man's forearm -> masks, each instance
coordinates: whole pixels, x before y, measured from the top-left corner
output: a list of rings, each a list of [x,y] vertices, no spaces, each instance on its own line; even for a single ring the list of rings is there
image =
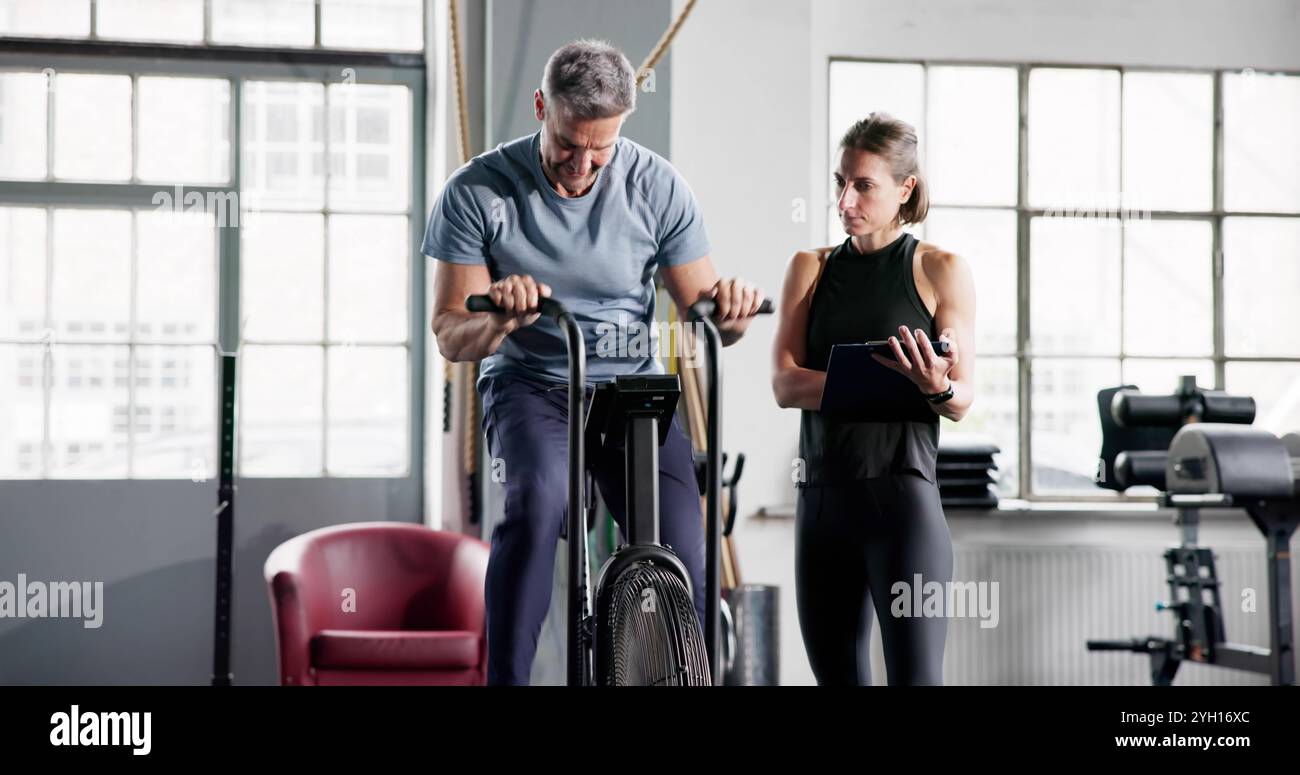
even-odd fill
[[[453,362],[481,360],[494,353],[514,327],[503,327],[496,321],[494,315],[453,312],[447,311],[434,317],[433,330],[439,350],[443,357]]]

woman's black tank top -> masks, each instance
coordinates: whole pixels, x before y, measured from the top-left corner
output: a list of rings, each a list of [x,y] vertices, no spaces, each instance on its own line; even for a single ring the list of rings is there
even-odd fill
[[[854,247],[851,238],[830,252],[814,292],[808,319],[805,368],[826,371],[832,345],[884,339],[898,335],[899,325],[925,330],[932,340],[936,335],[934,318],[925,307],[914,284],[913,263],[917,239],[905,232],[897,240],[880,249],[863,255]],[[800,484],[836,484],[912,471],[934,483],[939,431],[938,414],[933,422],[863,422],[844,420],[816,411],[802,410],[799,452],[806,467]]]

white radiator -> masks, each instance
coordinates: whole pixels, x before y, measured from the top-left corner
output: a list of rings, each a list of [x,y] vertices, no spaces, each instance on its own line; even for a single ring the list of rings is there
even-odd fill
[[[955,685],[1150,685],[1148,655],[1129,652],[1089,652],[1084,645],[1087,639],[1115,640],[1150,635],[1173,637],[1173,613],[1155,610],[1155,601],[1169,599],[1160,547],[1003,545],[956,544],[954,579],[961,581],[999,581],[999,620],[996,627],[982,628],[978,618],[951,618],[945,657],[945,684]],[[1267,580],[1262,537],[1256,547],[1214,548],[1228,641],[1267,647]],[[1174,685],[1267,685],[1267,676],[1184,662],[1179,668]],[[1241,611],[1241,592],[1249,586],[1256,591],[1256,612]],[[884,678],[877,642],[873,675]]]

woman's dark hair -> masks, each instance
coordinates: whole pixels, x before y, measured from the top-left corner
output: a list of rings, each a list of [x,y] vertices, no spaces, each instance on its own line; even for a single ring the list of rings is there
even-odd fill
[[[882,157],[888,165],[896,183],[901,183],[909,176],[915,176],[916,182],[908,200],[900,205],[899,215],[900,223],[920,223],[926,218],[929,206],[928,185],[919,167],[916,130],[910,124],[882,112],[873,112],[867,117],[854,123],[841,139],[840,150],[850,149],[871,153]]]

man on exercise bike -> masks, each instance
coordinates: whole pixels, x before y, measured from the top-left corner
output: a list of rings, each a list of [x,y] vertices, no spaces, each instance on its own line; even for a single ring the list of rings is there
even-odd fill
[[[717,300],[716,320],[726,346],[740,339],[764,297],[755,287],[739,279],[719,279],[711,261],[701,213],[689,186],[665,159],[619,134],[624,120],[636,108],[635,72],[622,52],[600,41],[580,40],[561,47],[549,59],[533,102],[541,131],[503,144],[471,160],[449,178],[431,214],[421,252],[437,261],[432,327],[442,356],[453,361],[484,360],[477,387],[482,396],[482,423],[492,457],[505,462],[505,519],[493,530],[486,586],[489,684],[527,685],[541,627],[550,603],[555,555],[567,504],[566,347],[557,324],[537,313],[538,298],[552,296],[569,308],[582,327],[587,348],[588,400],[593,384],[624,374],[661,373],[655,357],[655,269],[681,309],[705,297]],[[675,418],[660,453],[661,541],[673,548],[690,572],[697,615],[704,621],[704,535],[690,443]],[[619,525],[626,531],[622,456],[590,459],[588,465]],[[487,293],[506,314],[466,313],[466,296]],[[608,348],[610,331],[621,343],[640,336],[649,340]]]

